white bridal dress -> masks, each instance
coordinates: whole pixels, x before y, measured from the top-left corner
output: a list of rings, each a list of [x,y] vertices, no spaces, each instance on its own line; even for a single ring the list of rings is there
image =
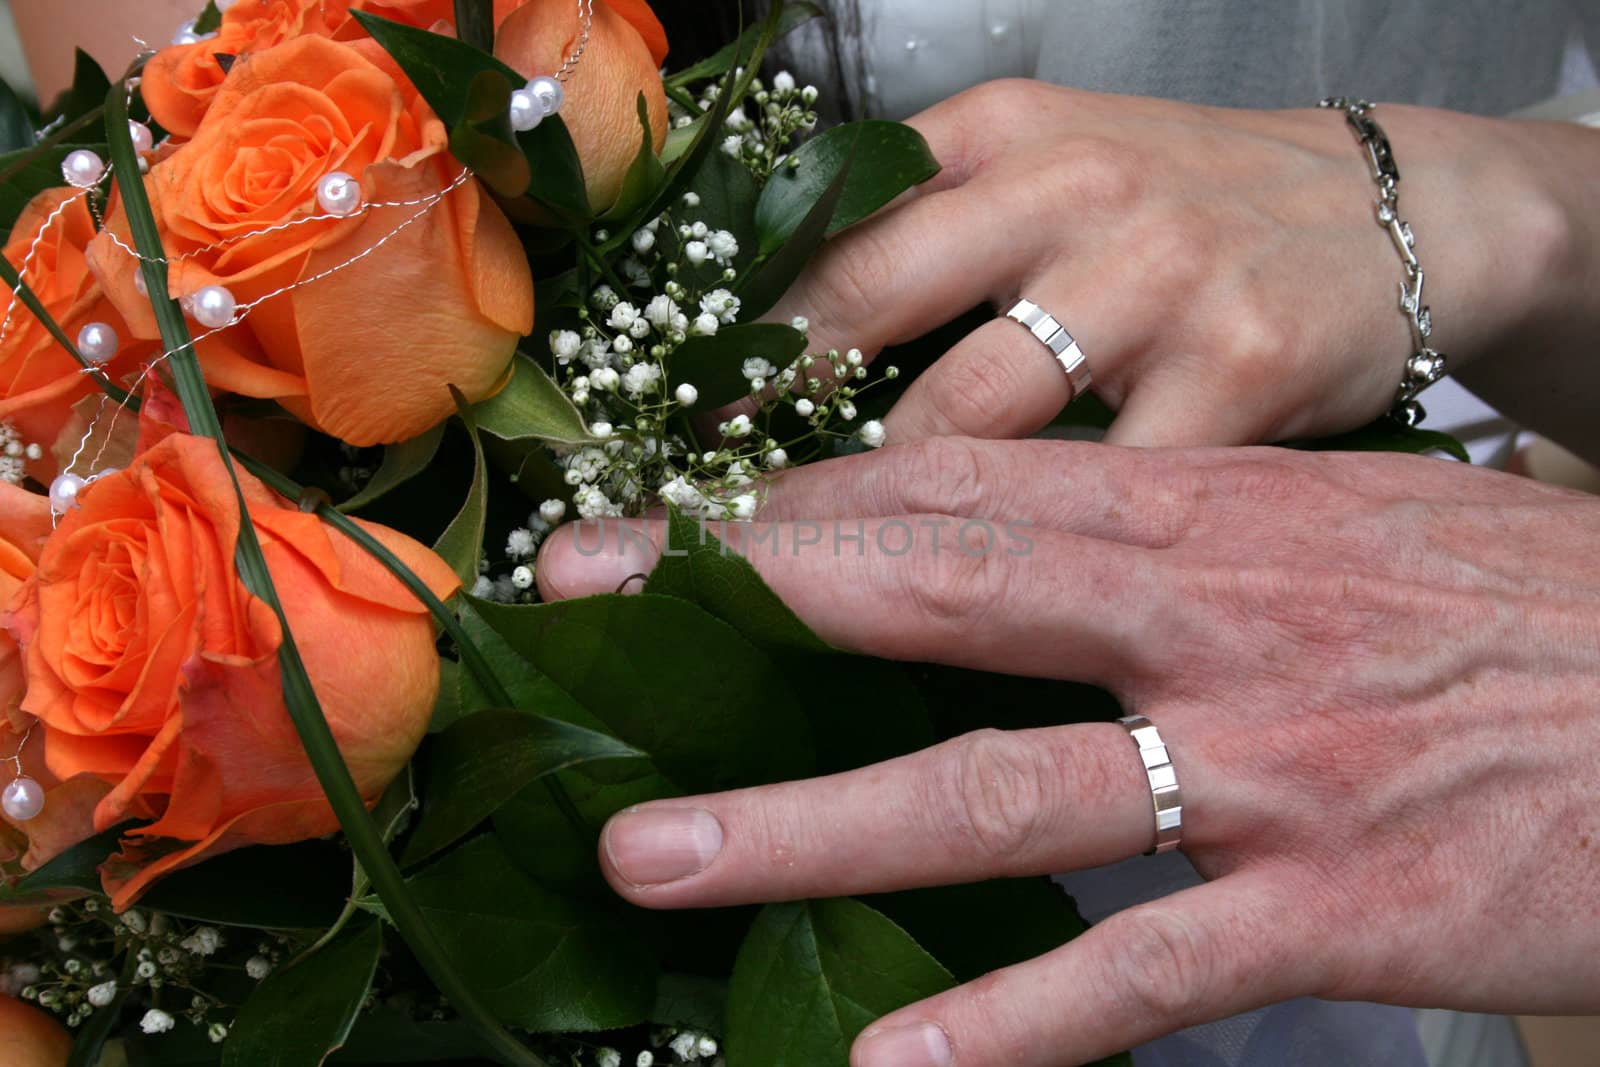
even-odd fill
[[[1509,114],[1552,97],[1596,89],[1593,52],[1600,49],[1600,3],[1595,0],[1408,0],[892,0],[834,0],[830,5],[842,33],[837,61],[815,25],[794,37],[789,58],[798,73],[820,82],[838,73],[858,114],[901,119],[986,79],[1023,76],[1081,88],[1255,108],[1307,107],[1326,95],[1346,94],[1489,114]],[[1454,1067],[1521,1067],[1525,1058],[1506,1020],[1305,998],[1180,1033],[1135,1050],[1136,1067]],[[1175,853],[1062,877],[1090,921],[1200,881],[1183,855]],[[1478,463],[1504,464],[1516,439],[1514,426],[1448,379],[1425,395],[1430,425],[1465,439]]]

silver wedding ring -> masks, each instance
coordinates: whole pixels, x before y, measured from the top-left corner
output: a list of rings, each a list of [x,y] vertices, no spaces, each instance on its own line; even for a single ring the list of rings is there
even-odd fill
[[[1126,729],[1136,744],[1148,779],[1153,801],[1156,840],[1145,856],[1170,851],[1180,846],[1182,830],[1182,796],[1175,772],[1166,747],[1156,727],[1144,716],[1135,715],[1118,719],[1118,723]]]
[[[1006,313],[1007,317],[1023,325],[1049,349],[1066,374],[1074,399],[1082,396],[1092,385],[1091,372],[1081,348],[1068,331],[1054,318],[1036,304],[1026,299],[1021,299]]]

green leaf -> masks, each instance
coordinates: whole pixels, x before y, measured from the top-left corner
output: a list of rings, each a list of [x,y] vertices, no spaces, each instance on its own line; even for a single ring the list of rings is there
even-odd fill
[[[457,1021],[416,1021],[409,1010],[380,1006],[360,1014],[345,1045],[329,1062],[337,1064],[373,1064],[388,1067],[404,1063],[443,1063],[461,1067],[473,1067],[491,1062],[483,1059],[480,1046],[470,1028]]]
[[[728,981],[689,974],[663,973],[658,984],[655,1004],[649,1015],[649,1021],[658,1025],[697,1029],[715,1034],[721,1033],[725,1024]]]
[[[346,512],[357,510],[373,502],[425,471],[437,453],[444,435],[445,423],[441,424],[414,438],[386,446],[382,463],[367,484],[360,491],[338,505],[339,511]]]
[[[222,20],[222,13],[215,0],[209,0],[193,25],[193,31],[197,34],[206,34],[215,32],[220,28]]]
[[[21,149],[0,156],[0,169],[11,175],[0,184],[0,241],[9,240],[11,231],[29,202],[39,193],[63,185],[61,166],[66,156],[81,147],[103,152],[104,145],[61,144],[49,147]]]
[[[668,392],[681,383],[691,383],[698,392],[697,409],[710,411],[750,394],[750,382],[743,374],[742,365],[746,358],[762,356],[781,370],[805,352],[806,336],[787,324],[767,323],[746,323],[722,327],[715,334],[688,338],[674,351],[667,362]]]
[[[531,181],[526,194],[552,209],[571,227],[581,227],[592,215],[582,165],[569,132],[559,116],[547,116],[534,129],[517,133],[516,139],[531,167]]]
[[[529,784],[549,774],[589,761],[638,757],[645,754],[609,736],[556,720],[517,710],[488,710],[469,715],[439,736],[428,753],[423,792],[425,800],[421,821],[405,850],[403,863],[411,866],[459,840]]]
[[[762,259],[754,269],[747,273],[737,289],[742,305],[741,313],[748,319],[758,317],[772,308],[804,269],[824,240],[831,220],[843,194],[854,160],[847,158],[828,187],[816,201],[788,239],[769,256]]]
[[[450,956],[495,1013],[507,1023],[538,1032],[602,1030],[634,1025],[646,1019],[655,997],[656,962],[620,914],[577,903],[538,886],[512,864],[494,837],[484,836],[469,842],[411,878],[408,884]]]
[[[1471,463],[1470,453],[1458,439],[1447,433],[1405,426],[1387,417],[1382,417],[1367,426],[1341,435],[1294,443],[1291,447],[1314,451],[1375,451],[1420,454],[1440,450],[1463,463]]]
[[[520,354],[514,359],[512,380],[498,394],[474,406],[474,416],[481,432],[506,440],[536,438],[553,444],[574,445],[593,443],[596,439],[589,434],[577,409],[561,388],[536,361]]]
[[[665,551],[645,585],[645,593],[675,596],[693,603],[735,627],[743,636],[772,655],[784,653],[827,654],[837,651],[816,636],[761,578],[749,561],[728,549],[697,521],[670,507]]]
[[[601,217],[610,220],[624,218],[654,196],[666,179],[666,171],[655,150],[646,99],[642,91],[637,96],[637,113],[642,132],[641,144],[625,176],[617,199]]]
[[[756,222],[762,254],[770,254],[791,239],[849,162],[849,176],[824,232],[829,236],[871,215],[905,191],[937,174],[940,168],[921,133],[903,124],[878,119],[835,126],[801,145],[769,179],[756,208]]]
[[[533,606],[514,606],[475,601],[473,607],[517,653],[573,697],[613,735],[647,752],[666,777],[686,789],[699,792],[789,780],[807,775],[813,767],[813,744],[798,687],[803,680],[794,678],[731,627],[688,602],[645,594],[596,596]]]
[[[433,546],[436,553],[450,565],[465,587],[470,589],[479,574],[478,565],[481,557],[487,519],[488,486],[486,462],[471,412],[458,392],[451,386],[474,451],[474,472],[472,485],[461,508]]]
[[[489,185],[496,194],[507,199],[521,196],[529,187],[532,175],[528,159],[517,142],[509,120],[509,103],[513,86],[499,71],[485,70],[477,73],[470,81],[465,109],[467,118],[450,129],[449,143],[452,154]]]
[[[60,97],[53,110],[55,118],[61,122],[72,122],[94,112],[100,108],[111,83],[98,63],[80,48],[75,50],[75,64],[73,80],[70,89]]]
[[[222,925],[268,929],[324,929],[338,917],[349,890],[346,875],[348,856],[333,842],[317,840],[282,846],[257,846],[226,853],[176,873],[157,883],[140,901],[144,906],[185,918]]]
[[[821,640],[781,601],[746,558],[729,550],[701,524],[674,509],[669,509],[667,549],[646,583],[645,591],[689,600],[730,625],[768,655],[787,664],[792,672],[830,679],[830,699],[804,701],[818,749],[818,771],[825,774],[872,764],[927,747],[937,739],[922,701],[901,664],[839,652]],[[775,538],[764,546],[750,543],[749,552],[781,550]]]
[[[121,824],[78,843],[55,857],[20,880],[9,892],[18,896],[23,896],[47,891],[73,889],[98,893],[101,889],[98,867],[112,854],[118,850],[121,835],[133,828],[133,824]]]
[[[330,1053],[345,1044],[376,972],[383,944],[382,924],[368,919],[298,965],[270,975],[244,1003],[222,1049],[221,1067],[320,1067]]]
[[[486,51],[458,39],[409,26],[362,11],[351,11],[352,15],[377,43],[389,53],[446,127],[452,130],[470,119],[474,79],[482,72],[499,74],[507,85],[520,85],[526,80]]]
[[[593,730],[603,730],[603,725],[573,700],[568,694],[515,651],[478,613],[476,606],[482,603],[466,596],[458,598],[456,606],[463,633],[479,653],[499,683],[500,692],[490,692],[472,672],[463,670],[458,676],[460,703],[465,713],[508,706],[568,722]]]
[[[748,54],[757,47],[763,34],[768,29],[764,24],[747,29],[736,41],[725,46],[712,55],[670,76],[666,81],[669,86],[679,87],[721,76],[731,69],[739,55]],[[823,12],[817,5],[807,2],[793,2],[785,3],[781,1],[772,5],[777,11],[777,19],[770,32],[773,39],[784,36],[806,22],[822,16]]]
[[[34,143],[35,126],[29,110],[8,83],[0,79],[0,153],[8,153],[32,147]]]
[[[726,1047],[730,1063],[766,1067],[818,1067],[848,1063],[850,1043],[871,1023],[886,1014],[954,987],[953,977],[903,930],[865,904],[845,898],[767,906],[759,915],[740,952],[732,976],[727,1013]]]
[[[457,36],[464,42],[484,52],[492,54],[494,33],[494,0],[454,0],[454,11]]]
[[[130,981],[119,982],[111,1004],[95,1011],[76,1033],[66,1067],[101,1067],[105,1062],[102,1056],[103,1049],[120,1022],[123,1011],[132,990]]]

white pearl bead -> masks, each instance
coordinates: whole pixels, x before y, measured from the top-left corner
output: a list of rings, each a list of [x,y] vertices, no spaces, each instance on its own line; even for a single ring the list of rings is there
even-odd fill
[[[334,171],[324,176],[318,184],[317,197],[319,205],[325,213],[338,216],[348,216],[362,208],[363,194],[359,182],[350,174],[340,171]]]
[[[78,506],[78,497],[86,483],[84,479],[71,473],[64,473],[57,476],[52,482],[49,488],[49,501],[52,512],[58,515]]]
[[[205,286],[193,294],[190,311],[196,321],[203,326],[214,329],[226,326],[233,320],[237,309],[236,301],[232,293],[223,286]]]
[[[87,149],[78,149],[68,154],[63,161],[62,166],[63,177],[69,185],[82,189],[89,188],[98,184],[105,172],[105,164],[95,152]]]
[[[130,120],[128,124],[130,137],[136,152],[141,155],[151,151],[154,146],[153,134],[145,124],[136,121]]]
[[[543,103],[527,89],[514,90],[510,97],[509,116],[511,127],[519,133],[534,129],[544,117],[545,113]]]
[[[0,797],[0,808],[8,818],[19,822],[31,820],[39,815],[43,810],[45,799],[44,789],[37,781],[30,777],[20,776],[7,785]]]
[[[90,363],[103,364],[115,356],[119,347],[119,337],[111,325],[101,322],[92,322],[81,328],[77,338],[77,347],[80,354]]]
[[[526,91],[539,100],[545,115],[552,115],[559,111],[564,101],[564,88],[560,82],[550,76],[540,76],[530,80],[526,87]]]

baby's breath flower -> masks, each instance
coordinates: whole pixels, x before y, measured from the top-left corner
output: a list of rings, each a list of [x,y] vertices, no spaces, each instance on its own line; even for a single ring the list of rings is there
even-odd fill
[[[869,420],[861,426],[858,432],[859,439],[869,447],[875,448],[883,446],[886,435],[884,425],[879,420]]]
[[[729,230],[719,230],[710,234],[706,239],[706,243],[712,255],[719,264],[726,267],[731,263],[732,259],[738,255],[740,247],[736,238]]]
[[[773,78],[772,85],[773,90],[779,93],[789,93],[794,91],[796,87],[796,80],[790,72],[784,70],[776,73]]]
[[[715,315],[721,324],[731,324],[736,321],[742,303],[741,299],[725,288],[717,288],[701,298],[700,305],[702,311]]]
[[[746,436],[753,430],[753,425],[748,415],[740,414],[731,419],[720,424],[718,429],[724,436],[737,438]]]
[[[815,412],[815,404],[809,399],[802,398],[796,401],[795,406],[795,410],[798,415],[809,418]]]
[[[515,568],[511,575],[512,584],[519,590],[526,591],[534,585],[535,577],[533,569],[525,564]]]
[[[225,1024],[218,1022],[212,1022],[207,1030],[207,1036],[210,1042],[214,1044],[219,1044],[227,1039],[229,1032],[228,1028]]]
[[[742,375],[749,380],[770,378],[776,373],[777,369],[770,361],[762,357],[752,357],[744,360],[742,366]]]
[[[721,144],[721,150],[730,157],[737,159],[741,158],[744,142],[741,136],[734,134],[726,137]]]
[[[719,325],[719,320],[717,316],[709,312],[703,312],[693,320],[691,329],[694,334],[704,336],[711,336],[717,332]]]
[[[492,597],[494,588],[493,581],[487,575],[479,574],[475,580],[471,592],[472,597],[479,599],[488,599]],[[260,957],[254,957],[251,962],[260,959]]]
[[[636,253],[643,254],[648,253],[654,248],[656,237],[654,231],[648,228],[642,228],[634,232],[630,240],[631,246]]]
[[[532,532],[526,528],[519,527],[512,530],[508,536],[506,546],[506,555],[510,558],[516,560],[525,559],[533,555],[537,549],[537,541]]]
[[[89,1004],[97,1008],[101,1008],[109,1006],[115,998],[118,986],[116,980],[112,979],[91,987],[86,994]]]
[[[149,1009],[141,1019],[140,1026],[144,1034],[151,1035],[169,1032],[174,1028],[176,1022],[172,1015],[158,1009]]]
[[[694,267],[702,264],[712,255],[705,241],[694,240],[687,243],[684,247],[684,255]]]
[[[550,346],[552,353],[561,365],[565,365],[578,355],[581,347],[582,341],[578,334],[570,330],[551,331],[550,338]]]
[[[697,402],[699,394],[697,388],[691,384],[686,382],[678,385],[674,392],[674,397],[679,404],[685,407],[691,407]]]

